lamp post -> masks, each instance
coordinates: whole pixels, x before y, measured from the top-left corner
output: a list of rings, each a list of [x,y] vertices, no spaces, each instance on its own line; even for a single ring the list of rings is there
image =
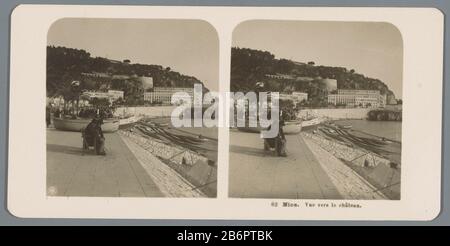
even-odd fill
[[[73,96],[76,101],[76,111],[74,106],[73,110],[76,112],[72,112],[76,115],[78,113],[79,105],[79,99],[81,91],[80,81],[73,81],[71,82],[71,86],[70,88]]]

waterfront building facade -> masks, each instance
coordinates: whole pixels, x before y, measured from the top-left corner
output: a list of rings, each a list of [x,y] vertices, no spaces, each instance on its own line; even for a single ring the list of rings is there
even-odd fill
[[[367,107],[374,108],[385,107],[386,103],[386,95],[382,95],[379,90],[359,90],[339,89],[336,94],[329,94],[327,99],[329,104],[338,105],[344,105],[352,107]]]
[[[277,79],[291,80],[295,79],[295,77],[291,75],[287,74],[282,74],[278,73],[276,74],[268,74],[264,75],[268,78]]]
[[[86,91],[84,92],[83,92],[82,96],[86,97],[90,99],[96,98],[101,99],[109,99],[109,94],[107,92],[95,91]]]
[[[116,90],[108,90],[108,93],[107,93],[110,99],[110,100],[115,101],[121,98],[122,99],[124,99],[124,91]]]
[[[279,95],[279,99],[282,100],[289,100],[295,102],[293,103],[298,103],[303,101],[307,101],[308,99],[308,94],[303,92],[292,92],[291,94],[285,93],[280,93]]]
[[[294,101],[298,102],[307,101],[308,99],[308,94],[304,92],[294,92],[293,91],[292,96],[294,100]]]
[[[108,99],[111,103],[115,101],[120,98],[124,99],[124,93],[123,91],[115,90],[108,90],[108,92],[96,91],[84,91],[82,95],[86,98],[92,99],[95,98],[104,99]]]
[[[144,101],[152,103],[172,104],[172,97],[174,93],[180,92],[184,92],[187,94],[186,97],[178,97],[178,103],[182,103],[183,101],[185,102],[189,100],[193,103],[193,88],[175,87],[155,87],[154,86],[153,91],[144,93]]]

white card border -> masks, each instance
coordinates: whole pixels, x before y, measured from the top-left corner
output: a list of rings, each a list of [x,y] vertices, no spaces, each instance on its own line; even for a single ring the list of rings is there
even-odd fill
[[[178,7],[47,5],[18,5],[11,16],[11,38],[8,183],[8,210],[14,215],[20,217],[77,218],[195,219],[334,220],[431,220],[439,214],[441,194],[441,154],[443,62],[443,13],[434,8],[327,8],[273,7]],[[402,158],[402,188],[400,201],[351,201],[363,205],[362,209],[304,208],[270,208],[270,201],[285,201],[281,199],[247,199],[227,198],[228,188],[228,128],[219,128],[218,198],[134,198],[46,197],[46,160],[44,112],[45,98],[45,60],[48,28],[55,20],[69,17],[110,18],[187,19],[202,19],[212,24],[218,32],[220,45],[220,91],[228,91],[229,85],[231,35],[234,27],[242,21],[254,19],[345,21],[375,21],[392,23],[401,31],[404,43]]]

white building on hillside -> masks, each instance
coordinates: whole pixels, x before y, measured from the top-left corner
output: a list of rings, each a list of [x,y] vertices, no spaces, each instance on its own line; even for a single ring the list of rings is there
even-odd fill
[[[336,94],[328,94],[328,104],[339,105],[337,104],[344,105],[354,107],[370,107],[372,108],[385,107],[386,103],[386,95],[381,95],[379,90],[355,90],[339,89]]]
[[[282,100],[290,100],[294,102],[295,104],[303,101],[307,101],[308,99],[308,94],[303,92],[292,92],[291,94],[285,93],[280,93],[279,95],[279,99]]]
[[[304,92],[294,92],[293,91],[292,96],[296,102],[298,102],[307,101],[308,99],[308,94]]]
[[[114,101],[118,100],[120,98],[124,99],[124,91],[116,90],[108,90],[108,93],[107,93],[111,100]]]
[[[165,104],[171,104],[172,97],[175,93],[180,92],[184,92],[188,95],[185,98],[181,97],[179,97],[178,103],[182,103],[182,101],[185,101],[190,100],[192,104],[193,102],[193,88],[173,87],[155,87],[154,86],[153,91],[144,93],[144,101],[146,101],[152,103],[157,103],[157,102]]]
[[[124,99],[124,93],[123,91],[115,90],[108,90],[108,92],[94,91],[89,91],[83,92],[82,96],[85,98],[89,98],[90,100],[94,98],[104,99],[108,99],[111,104],[113,102],[120,98]]]

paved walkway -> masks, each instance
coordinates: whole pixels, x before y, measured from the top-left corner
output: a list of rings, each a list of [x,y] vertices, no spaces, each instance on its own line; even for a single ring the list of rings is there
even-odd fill
[[[325,150],[312,140],[305,136],[302,136],[306,144],[316,157],[324,170],[326,171],[333,183],[337,188],[342,196],[346,199],[350,199],[355,200],[360,199],[364,200],[383,199],[388,199],[380,192],[376,192],[376,188],[364,179],[349,167],[330,153]]]
[[[117,133],[105,134],[106,141],[105,145],[107,154],[106,156],[101,156],[95,155],[93,149],[83,154],[82,145],[81,134],[76,132],[67,132],[47,129],[47,191],[48,195],[59,196],[81,196],[124,197],[159,197],[164,196],[142,166],[125,144]]]
[[[230,197],[251,198],[269,198],[292,199],[342,199],[341,195],[306,144],[300,135],[287,135],[287,157],[278,157],[263,150],[263,140],[259,138],[259,134],[242,132],[234,130],[230,130],[230,136],[229,193]]]
[[[174,170],[164,163],[150,152],[141,146],[143,144],[123,134],[122,139],[147,172],[151,178],[157,185],[160,191],[167,197],[206,197],[203,193],[191,184],[179,174]]]

